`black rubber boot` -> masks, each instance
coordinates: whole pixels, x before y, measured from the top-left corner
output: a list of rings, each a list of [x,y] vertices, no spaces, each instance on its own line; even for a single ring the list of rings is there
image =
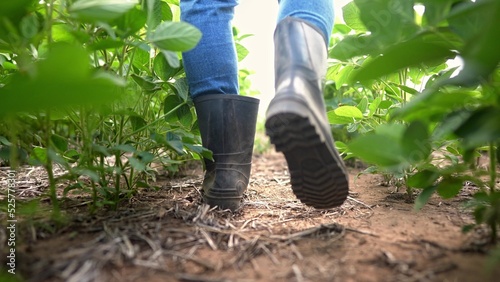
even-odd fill
[[[194,99],[203,146],[213,151],[213,161],[205,159],[206,170],[203,185],[203,193],[204,201],[211,206],[217,206],[222,209],[229,209],[233,211],[239,208],[244,192],[248,186],[250,173],[259,100],[254,98],[236,95],[213,94],[201,96]]]
[[[281,21],[277,26],[274,37],[275,49],[275,80],[276,94],[269,106],[266,116],[266,131],[277,150],[283,152],[287,161],[290,173],[293,192],[304,204],[320,209],[330,208],[340,206],[346,199],[348,195],[348,175],[343,162],[335,148],[326,114],[322,91],[323,85],[323,78],[326,72],[327,54],[326,41],[320,30],[300,19],[289,17]]]

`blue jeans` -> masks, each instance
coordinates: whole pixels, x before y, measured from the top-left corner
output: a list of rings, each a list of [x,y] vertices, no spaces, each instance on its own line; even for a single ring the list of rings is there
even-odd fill
[[[193,98],[200,95],[209,94],[239,94],[238,77],[237,56],[233,39],[231,22],[234,16],[234,7],[238,4],[238,0],[180,0],[181,20],[196,26],[203,34],[199,44],[193,49],[183,53],[183,61],[190,90],[190,94]],[[278,22],[289,16],[302,19],[319,28],[325,36],[327,45],[330,37],[334,19],[333,0],[279,0],[279,7]]]

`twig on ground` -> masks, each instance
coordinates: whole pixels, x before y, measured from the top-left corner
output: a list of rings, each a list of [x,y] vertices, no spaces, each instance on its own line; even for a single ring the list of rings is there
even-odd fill
[[[184,254],[179,252],[167,250],[163,250],[163,254],[165,254],[181,258],[187,260],[191,261],[209,270],[216,271],[217,271],[221,268],[221,264],[214,264],[210,263],[207,261],[196,257]]]
[[[364,231],[352,228],[346,227],[345,230],[348,231],[358,233],[365,235],[367,235],[378,238],[380,237],[379,235],[366,231]]]
[[[354,202],[359,204],[371,210],[372,210],[372,207],[363,202],[356,199],[350,196],[348,196],[347,199]]]
[[[299,282],[303,282],[304,280],[304,278],[300,269],[296,264],[293,264],[292,269],[294,274],[296,278],[296,281]]]
[[[313,235],[325,235],[325,234],[329,236],[333,233],[337,233],[337,237],[342,237],[346,228],[338,224],[334,223],[333,224],[321,225],[314,227],[288,235],[284,236],[272,235],[269,237],[272,239],[276,239],[282,241],[292,241],[296,240]]]

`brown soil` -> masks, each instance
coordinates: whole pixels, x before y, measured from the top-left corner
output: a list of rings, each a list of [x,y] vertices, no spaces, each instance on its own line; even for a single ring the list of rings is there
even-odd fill
[[[460,227],[473,222],[470,213],[461,207],[470,196],[470,186],[459,197],[445,201],[435,196],[421,211],[416,212],[403,193],[381,185],[382,177],[375,175],[358,175],[356,170],[351,170],[351,191],[349,199],[339,208],[317,211],[298,202],[291,191],[284,159],[280,154],[270,153],[255,157],[252,178],[242,209],[235,213],[213,210],[202,204],[199,191],[202,178],[200,169],[196,169],[184,176],[173,180],[162,176],[157,178],[158,191],[142,190],[116,211],[102,211],[93,216],[88,215],[85,199],[76,197],[64,202],[65,210],[72,220],[63,228],[53,232],[46,226],[23,224],[18,255],[19,270],[28,281],[358,281],[494,281],[500,274],[499,265],[491,272],[486,271],[488,245],[484,243],[487,236],[483,228],[464,235]]]

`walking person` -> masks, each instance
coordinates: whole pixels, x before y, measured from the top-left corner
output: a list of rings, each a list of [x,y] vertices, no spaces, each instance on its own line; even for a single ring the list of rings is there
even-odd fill
[[[327,50],[334,19],[333,0],[280,0],[278,18],[274,36],[275,54],[275,95],[266,112],[266,133],[278,151],[282,151],[288,164],[293,192],[302,203],[313,207],[323,209],[340,206],[348,196],[348,175],[343,162],[335,148],[325,111],[322,90],[327,60]],[[181,19],[197,27],[202,33],[202,38],[195,48],[183,54],[183,61],[191,96],[196,109],[203,146],[213,151],[213,160],[205,160],[206,170],[203,185],[203,198],[207,204],[234,211],[240,207],[244,192],[249,182],[254,139],[259,100],[239,95],[237,58],[233,37],[231,23],[238,0],[180,0]]]

